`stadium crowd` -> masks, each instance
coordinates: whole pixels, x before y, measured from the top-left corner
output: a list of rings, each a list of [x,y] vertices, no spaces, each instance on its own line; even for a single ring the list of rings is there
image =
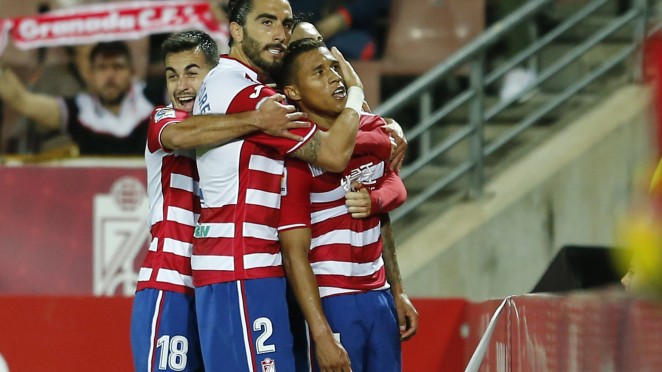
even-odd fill
[[[144,142],[149,108],[170,103],[163,77],[161,43],[173,32],[149,34],[143,37],[109,42],[91,43],[84,38],[70,41],[71,45],[38,48],[29,54],[6,47],[4,58],[0,58],[0,80],[3,87],[0,91],[0,154],[52,154],[56,156],[97,155],[139,155],[143,153],[138,137]],[[292,3],[293,12],[312,21],[322,22],[333,15],[343,14],[342,22],[335,22],[334,31],[325,31],[326,35],[341,34],[345,43],[338,47],[350,58],[376,58],[379,53],[378,45],[383,43],[385,18],[388,14],[389,0],[351,0],[345,1],[306,2]],[[209,1],[209,8],[219,29],[210,34],[218,44],[220,53],[228,53],[226,32],[228,23],[229,0]],[[11,6],[26,12],[31,5],[33,13],[43,13],[52,10],[65,10],[74,5],[95,5],[92,1],[49,1],[39,4],[15,4]],[[122,69],[107,67],[107,58],[123,57]],[[364,44],[358,56],[352,49]],[[37,106],[44,110],[33,110]]]

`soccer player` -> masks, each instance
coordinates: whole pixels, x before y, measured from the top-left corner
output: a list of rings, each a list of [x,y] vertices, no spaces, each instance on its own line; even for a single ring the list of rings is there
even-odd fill
[[[291,42],[302,39],[306,38],[310,38],[315,39],[319,41],[323,41],[323,38],[319,32],[314,25],[308,22],[304,21],[298,21],[294,27],[292,33]]]
[[[396,121],[391,118],[383,118],[388,123],[384,128],[391,136],[395,143],[395,150],[390,161],[392,170],[398,171],[403,164],[405,155],[408,145],[402,129],[400,125]],[[311,38],[323,42],[323,37],[314,25],[301,19],[297,19],[293,28],[290,42],[306,38]],[[364,200],[364,197],[359,197],[358,194],[348,194],[348,196],[354,198],[358,205],[359,200]],[[364,111],[369,112],[371,111],[368,103],[364,101],[363,107]],[[359,216],[358,212],[355,217]],[[361,202],[362,206],[366,206]]]
[[[389,137],[381,128],[385,123],[380,117],[363,113],[353,158],[343,173],[330,173],[293,159],[287,159],[279,228],[285,269],[309,326],[319,369],[323,371],[397,371],[401,370],[400,339],[410,338],[417,329],[417,315],[403,290],[394,253],[391,246],[387,256],[382,257],[382,241],[380,231],[380,215],[400,205],[407,196],[401,179],[387,166],[391,150]],[[337,95],[344,85],[338,70],[338,62],[325,46],[314,38],[291,42],[278,80],[287,97],[322,128],[329,129],[345,103],[343,97]],[[345,193],[357,187],[369,189],[372,201],[367,218],[355,219],[345,205]],[[402,332],[398,329],[398,316],[391,291],[396,296],[402,308],[409,308]],[[348,352],[351,365],[345,360],[342,347],[334,343],[334,336]],[[386,275],[392,283],[390,292]]]
[[[165,72],[167,89],[172,105],[165,107],[157,107],[151,115],[145,152],[148,177],[148,195],[150,203],[149,219],[151,226],[151,242],[148,254],[140,270],[131,321],[131,339],[135,371],[202,371],[202,364],[194,302],[190,260],[194,227],[200,212],[198,189],[198,178],[193,147],[214,145],[259,130],[277,136],[301,140],[286,129],[309,127],[309,123],[299,121],[304,114],[293,112],[294,108],[276,102],[283,97],[273,96],[257,110],[231,115],[190,116],[195,98],[204,77],[218,62],[217,46],[210,36],[200,31],[186,31],[171,36],[161,45],[165,56]]]
[[[338,96],[348,96],[346,106],[338,116],[332,129],[327,132],[319,131],[316,126],[294,132],[304,137],[303,142],[257,134],[244,137],[223,145],[196,151],[203,200],[199,223],[196,228],[192,264],[200,337],[205,367],[214,371],[294,370],[294,360],[285,293],[286,287],[277,230],[281,184],[285,155],[294,156],[332,171],[343,171],[350,158],[355,141],[363,95],[361,82],[351,66],[334,50],[349,89],[337,92]],[[264,83],[272,72],[278,69],[284,55],[294,21],[289,3],[285,0],[238,0],[230,5],[230,51],[207,76],[196,99],[193,114],[232,113],[255,109],[276,92]]]

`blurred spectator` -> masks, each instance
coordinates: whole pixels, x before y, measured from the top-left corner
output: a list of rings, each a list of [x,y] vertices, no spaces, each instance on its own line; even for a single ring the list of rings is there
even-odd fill
[[[150,102],[143,93],[144,85],[134,80],[135,73],[128,45],[123,42],[98,43],[90,52],[89,61],[88,91],[67,97],[32,92],[26,89],[24,85],[10,69],[0,68],[0,98],[12,109],[36,123],[43,129],[69,134],[77,145],[82,155],[143,155],[148,121],[153,108],[158,102]]]
[[[89,62],[89,54],[94,44],[68,46],[60,48],[43,48],[43,50],[52,55],[64,55],[66,59],[57,63],[47,63],[43,59],[39,61],[39,65],[26,81],[27,89],[44,94],[69,97],[86,90],[90,67]],[[15,138],[20,140],[15,151],[22,153],[31,152],[47,152],[54,149],[70,147],[73,141],[67,133],[51,132],[44,133],[44,129],[39,130],[40,126],[24,117],[19,122]]]
[[[388,14],[390,9],[390,0],[327,0],[315,1],[291,0],[290,3],[295,14],[299,14],[315,25],[329,47],[335,46],[342,52],[347,59],[371,60],[381,56]]]
[[[63,48],[67,56],[66,64],[53,66],[59,70],[45,72],[42,79],[35,84],[35,88],[42,92],[49,92],[58,93],[65,96],[73,95],[78,93],[86,88],[91,66],[89,57],[94,44],[86,44],[82,45],[67,46]],[[58,79],[51,78],[58,73]],[[59,80],[64,80],[64,84]]]
[[[621,254],[616,256],[616,264],[621,268],[627,267],[627,271],[621,280],[625,290],[632,294],[653,297],[662,298],[662,160],[659,160],[649,186],[649,193],[629,215],[620,228],[619,233],[620,244],[626,248]]]

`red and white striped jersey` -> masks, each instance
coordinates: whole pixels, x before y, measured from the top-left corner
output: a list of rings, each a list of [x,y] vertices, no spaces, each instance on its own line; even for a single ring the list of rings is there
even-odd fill
[[[313,136],[317,128],[313,126],[292,131],[304,138],[303,142],[258,133],[238,139],[217,147],[197,150],[197,164],[202,194],[200,220],[195,232],[194,249],[192,260],[194,283],[195,287],[237,280],[284,276],[277,227],[281,196],[280,194],[285,154],[295,151]],[[222,57],[218,65],[207,76],[198,94],[194,108],[194,114],[221,113],[237,113],[256,109],[269,97],[277,93],[272,89],[260,83],[256,72],[235,59]]]
[[[139,272],[137,290],[151,288],[193,294],[193,286],[190,263],[194,228],[198,218],[200,206],[198,186],[198,175],[193,151],[172,151],[164,147],[160,140],[163,129],[168,125],[175,125],[189,116],[188,112],[169,107],[160,107],[155,108],[150,118],[145,155],[147,172],[149,207],[149,219],[151,227],[151,241],[148,253]]]
[[[379,214],[362,219],[352,218],[345,204],[345,193],[350,190],[352,181],[360,182],[372,193],[381,188],[384,206],[379,213],[388,212],[402,204],[406,198],[406,190],[398,175],[390,170],[387,163],[391,147],[388,135],[380,128],[384,123],[379,116],[362,113],[357,141],[352,158],[343,174],[327,172],[319,168],[296,159],[287,159],[286,166],[285,186],[283,190],[279,230],[283,231],[295,228],[310,227],[312,239],[309,256],[309,260],[316,277],[321,297],[339,294],[390,288],[386,280],[382,255],[382,246]],[[380,146],[384,151],[375,151]]]

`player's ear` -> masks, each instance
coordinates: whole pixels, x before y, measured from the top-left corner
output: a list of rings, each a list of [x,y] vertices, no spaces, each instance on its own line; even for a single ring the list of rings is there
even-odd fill
[[[289,100],[296,101],[300,101],[301,97],[300,93],[296,87],[291,85],[286,85],[283,89],[284,94],[286,95]]]
[[[232,37],[236,43],[241,43],[243,39],[243,28],[239,23],[235,22],[231,22],[230,25],[230,32]]]

